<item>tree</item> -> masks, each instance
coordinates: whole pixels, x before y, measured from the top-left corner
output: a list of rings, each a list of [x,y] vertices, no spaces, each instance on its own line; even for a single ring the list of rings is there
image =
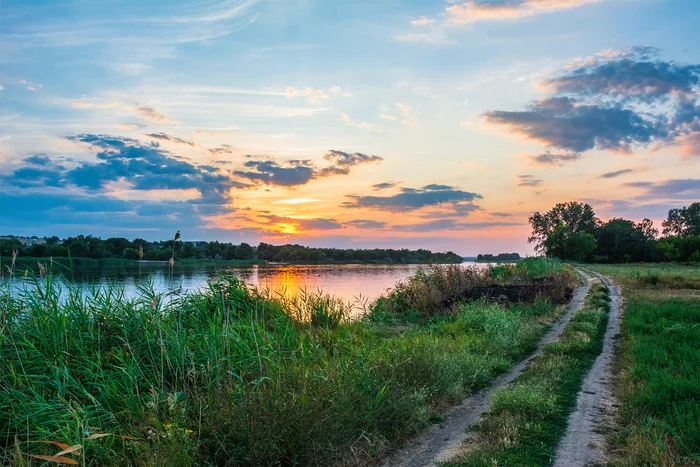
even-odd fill
[[[564,260],[585,261],[591,256],[596,247],[596,240],[593,234],[582,232],[572,232],[568,226],[561,224],[556,224],[542,244],[542,247],[548,257],[554,257]]]
[[[675,235],[679,236],[700,235],[700,202],[696,202],[687,207],[672,209],[668,212],[668,218],[662,223],[664,235]]]
[[[532,227],[532,234],[528,239],[528,243],[535,243],[535,250],[544,253],[548,256],[554,256],[547,250],[546,243],[549,238],[554,232],[555,228],[560,230],[564,228],[569,234],[582,233],[594,235],[597,227],[600,223],[599,219],[595,217],[595,213],[590,205],[577,202],[569,202],[558,204],[544,215],[536,211],[528,220]],[[564,237],[569,239],[570,235],[563,236],[565,231],[561,231],[557,235],[562,238],[557,239],[558,242]]]
[[[644,256],[645,236],[643,229],[650,228],[646,224],[641,228],[632,221],[619,218],[614,218],[600,226],[596,234],[597,243],[596,254],[599,260],[619,263],[619,262],[642,261]]]

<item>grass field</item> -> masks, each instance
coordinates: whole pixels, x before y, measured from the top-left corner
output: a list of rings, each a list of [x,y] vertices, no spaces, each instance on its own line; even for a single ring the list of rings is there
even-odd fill
[[[596,279],[587,298],[583,308],[574,315],[558,341],[545,346],[542,352],[512,386],[500,390],[494,395],[492,408],[483,418],[464,450],[467,453],[444,465],[451,466],[535,466],[550,465],[554,459],[554,453],[560,438],[566,429],[568,416],[576,402],[581,383],[600,351],[607,321],[609,305],[609,294],[607,288]]]
[[[700,465],[700,289],[700,267],[679,265],[595,265],[590,268],[611,277],[622,285],[625,305],[621,343],[616,361],[617,378],[614,387],[622,405],[617,418],[617,429],[609,437],[613,465]]]
[[[143,289],[140,298],[127,300],[117,287],[86,292],[58,288],[49,278],[26,291],[0,291],[0,464],[24,465],[35,456],[52,456],[68,448],[59,458],[87,465],[299,465],[361,464],[437,418],[446,405],[481,387],[533,349],[546,328],[563,308],[544,301],[508,306],[480,303],[460,304],[419,318],[386,320],[387,310],[361,321],[347,321],[348,307],[333,298],[311,294],[296,300],[278,301],[228,276],[201,293],[186,294],[166,304],[151,290]],[[560,270],[558,265],[533,263],[528,266],[537,274]],[[499,282],[508,271],[499,269],[495,276],[487,269],[484,274]],[[521,281],[530,274],[522,267],[512,273]],[[447,284],[438,270],[435,277],[420,279]]]

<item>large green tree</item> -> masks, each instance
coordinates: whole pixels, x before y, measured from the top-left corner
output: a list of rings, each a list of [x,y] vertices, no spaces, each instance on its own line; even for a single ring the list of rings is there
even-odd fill
[[[662,223],[664,235],[688,236],[695,235],[700,235],[700,202],[695,202],[689,206],[670,210],[667,219]]]
[[[532,234],[528,239],[528,243],[534,243],[536,251],[555,257],[564,257],[571,259],[579,255],[575,252],[561,251],[564,245],[571,247],[574,243],[578,243],[585,238],[573,234],[587,234],[594,238],[597,228],[600,223],[594,212],[592,207],[588,204],[576,202],[568,202],[558,204],[546,213],[535,212],[529,219],[532,229]],[[586,245],[590,244],[588,237],[583,241]]]

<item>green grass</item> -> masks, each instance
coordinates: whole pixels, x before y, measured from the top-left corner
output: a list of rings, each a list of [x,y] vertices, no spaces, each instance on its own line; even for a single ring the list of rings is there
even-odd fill
[[[558,341],[545,346],[542,353],[515,382],[513,386],[499,390],[494,396],[492,407],[477,428],[467,453],[446,464],[452,466],[491,466],[495,465],[518,466],[551,465],[558,442],[566,429],[569,415],[576,402],[582,381],[600,352],[608,318],[609,304],[608,289],[598,282],[592,288],[583,308],[574,315]]]
[[[83,446],[74,457],[87,465],[321,465],[365,462],[439,417],[442,408],[481,387],[533,349],[546,328],[562,308],[541,300],[529,305],[465,304],[415,325],[392,326],[367,320],[348,321],[349,308],[340,301],[313,294],[294,301],[278,301],[230,277],[223,277],[204,292],[182,295],[168,302],[145,286],[137,299],[126,299],[118,287],[85,292],[57,287],[52,278],[24,291],[0,290],[0,464],[24,465],[27,453],[38,455],[56,454],[57,446],[34,442],[44,440]]]
[[[616,391],[622,405],[617,418],[618,432],[610,436],[609,441],[615,454],[612,465],[700,465],[700,295],[694,286],[700,279],[700,268],[683,266],[632,265],[606,268],[595,266],[597,270],[611,274],[622,283],[625,302],[622,330],[622,341],[616,361],[617,370]],[[658,277],[655,284],[639,281],[636,277]]]

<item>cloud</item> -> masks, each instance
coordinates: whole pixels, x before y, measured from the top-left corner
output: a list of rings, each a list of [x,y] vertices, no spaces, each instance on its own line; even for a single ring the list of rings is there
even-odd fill
[[[513,214],[501,212],[491,212],[490,215],[498,217],[509,217],[513,216]]]
[[[147,126],[146,124],[138,123],[121,123],[117,125],[119,128],[131,130],[133,129],[137,129],[146,128]]]
[[[657,143],[663,145],[687,144],[700,134],[700,110],[698,106],[700,79],[700,65],[686,65],[655,59],[656,49],[646,46],[619,51],[610,51],[575,61],[561,73],[543,82],[544,89],[550,94],[546,97],[529,103],[524,111],[491,111],[483,114],[487,122],[505,126],[530,139],[541,142],[550,148],[562,149],[575,154],[595,149],[629,152]],[[548,152],[535,158],[536,163],[560,163],[573,158],[572,154],[564,156]]]
[[[425,16],[421,16],[421,17],[415,20],[411,21],[411,24],[417,26],[421,26],[433,23],[436,21],[434,19],[428,18]]]
[[[343,121],[346,122],[346,126],[351,126],[359,128],[368,128],[371,126],[367,122],[363,121],[358,122],[354,121],[346,114],[342,114],[341,116]]]
[[[18,81],[18,84],[22,85],[26,89],[33,92],[40,88],[44,87],[43,86],[42,84],[29,81],[23,79],[23,80]]]
[[[223,205],[229,202],[228,193],[230,189],[244,186],[232,180],[218,169],[205,165],[197,166],[178,159],[172,154],[156,146],[146,146],[133,139],[115,136],[90,134],[82,134],[65,138],[71,141],[88,145],[96,151],[97,163],[83,163],[63,174],[67,182],[91,191],[103,191],[109,183],[122,180],[129,183],[132,190],[180,190],[197,189],[202,197],[191,202],[202,204]]]
[[[187,141],[170,135],[162,132],[158,133],[154,133],[146,134],[147,137],[158,140],[163,141],[167,141],[179,144],[182,144],[191,146],[195,146],[194,142]]]
[[[566,163],[574,161],[579,160],[581,156],[580,153],[552,153],[548,151],[546,152],[535,156],[531,156],[531,160],[538,165],[563,165]]]
[[[347,97],[352,96],[352,93],[344,91],[340,86],[333,86],[326,91],[309,87],[302,89],[297,89],[291,86],[288,86],[285,91],[286,97],[307,97],[310,102],[315,102],[322,99],[327,99],[333,96],[340,96]]]
[[[625,183],[624,186],[642,189],[646,194],[636,199],[656,199],[660,198],[683,199],[695,199],[700,198],[700,179],[672,179],[659,182],[633,182]]]
[[[593,149],[629,152],[637,145],[645,145],[656,139],[663,138],[667,134],[661,123],[647,120],[632,110],[623,108],[619,105],[606,105],[584,104],[573,98],[567,97],[553,97],[530,103],[527,110],[518,112],[502,111],[491,111],[483,114],[488,122],[503,125],[529,138],[547,145],[575,152],[583,152]]]
[[[345,175],[349,174],[351,167],[364,164],[383,162],[383,158],[378,156],[359,153],[348,153],[341,151],[331,150],[323,156],[323,159],[333,164],[332,166],[320,169],[317,173],[316,177],[326,177],[332,175]]]
[[[478,230],[498,227],[523,225],[521,223],[503,222],[475,222],[471,223],[458,221],[453,219],[446,219],[442,220],[438,220],[422,223],[398,225],[392,226],[392,230],[411,232],[429,232],[447,230],[455,231],[456,230]]]
[[[0,91],[3,91],[4,89],[4,88],[1,84],[0,86]]]
[[[380,229],[386,226],[385,222],[369,220],[353,220],[344,223],[350,226],[362,229]]]
[[[396,186],[399,182],[383,182],[376,184],[372,185],[373,190],[377,191],[392,188]]]
[[[538,187],[544,182],[539,179],[535,179],[533,175],[517,175],[517,182],[518,180],[517,187]]]
[[[383,158],[378,156],[359,153],[351,153],[335,150],[331,150],[322,157],[332,165],[326,167],[318,168],[309,160],[292,160],[284,162],[279,162],[272,160],[250,160],[243,165],[256,171],[234,171],[235,175],[257,182],[269,185],[284,186],[288,187],[306,184],[314,179],[325,178],[334,175],[348,175],[352,167],[365,164],[382,162]]]
[[[449,23],[456,24],[465,24],[483,21],[492,21],[515,20],[536,15],[576,8],[589,4],[597,3],[603,0],[482,0],[467,0],[446,8]]]
[[[142,119],[149,120],[156,123],[167,124],[174,124],[179,122],[164,115],[154,108],[147,106],[136,107],[137,116]]]
[[[280,163],[270,160],[251,160],[244,163],[245,167],[254,169],[256,171],[234,171],[235,175],[248,179],[255,182],[259,182],[270,185],[283,186],[287,187],[307,184],[311,180],[314,178],[314,168],[311,162],[307,160],[303,161],[297,160],[290,161],[286,163]]]
[[[26,47],[64,47],[103,43],[111,47],[120,46],[132,48],[143,48],[145,44],[177,44],[210,40],[236,32],[254,21],[259,15],[257,8],[258,0],[219,0],[203,2],[185,2],[181,5],[171,4],[166,10],[146,3],[142,8],[134,9],[105,6],[101,9],[65,8],[60,19],[48,16],[41,8],[27,9],[24,18],[15,25],[11,24],[0,33],[0,40],[14,40]]]
[[[348,208],[367,208],[383,210],[394,212],[405,212],[420,209],[425,207],[446,206],[457,206],[465,204],[472,205],[478,199],[483,198],[479,194],[460,190],[453,187],[441,185],[429,185],[420,189],[402,188],[399,194],[388,196],[367,196],[347,195],[352,201],[344,202],[342,206]]]
[[[399,120],[394,116],[387,113],[382,112],[381,114],[380,112],[380,118],[393,121]]]
[[[224,144],[218,147],[214,148],[207,149],[212,155],[216,155],[218,156],[228,154],[232,154],[233,152],[233,146],[232,146],[228,144]]]
[[[636,169],[624,169],[622,170],[621,170],[610,172],[605,173],[600,175],[598,178],[604,178],[608,179],[610,178],[614,178],[630,173],[636,172]]]
[[[408,126],[418,126],[418,118],[417,114],[413,112],[412,107],[406,104],[398,101],[395,105],[403,117],[400,122],[402,124]]]

